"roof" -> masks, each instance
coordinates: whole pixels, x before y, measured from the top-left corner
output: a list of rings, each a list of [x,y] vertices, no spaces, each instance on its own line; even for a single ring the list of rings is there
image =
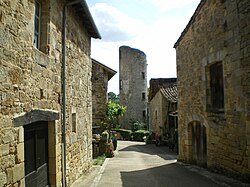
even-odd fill
[[[87,4],[85,0],[79,0],[79,2],[74,3],[74,1],[68,1],[69,5],[70,4],[72,3],[72,7],[74,8],[76,14],[79,16],[87,30],[91,37],[97,39],[101,39],[101,36],[97,28],[90,12]],[[79,5],[80,3],[80,7]]]
[[[188,23],[178,39],[174,45],[174,48],[177,48],[179,44],[179,43],[187,32],[192,24],[194,23],[196,17],[202,8],[206,1],[207,0],[201,0],[194,13]]]
[[[178,100],[177,95],[177,86],[175,85],[170,85],[172,86],[164,87],[160,88],[160,90],[164,97],[169,101],[175,103],[177,103],[177,98]]]
[[[167,87],[171,85],[176,84],[177,79],[175,78],[153,78],[151,79],[150,80],[149,98],[149,102],[151,100],[160,89],[160,88],[165,87]]]
[[[114,70],[103,64],[92,58],[92,63],[94,63],[98,65],[103,67],[108,73],[108,80],[109,80],[118,72]]]

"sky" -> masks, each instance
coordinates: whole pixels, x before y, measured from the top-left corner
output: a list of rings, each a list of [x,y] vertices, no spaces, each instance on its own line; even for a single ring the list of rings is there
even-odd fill
[[[91,48],[91,57],[103,64],[118,72],[108,83],[108,92],[113,92],[119,95],[119,47],[125,45],[142,51],[146,54],[147,60],[147,77],[148,81],[153,78],[171,78],[176,77],[176,55],[175,50],[173,47],[176,42],[189,21],[200,1],[201,0],[87,0],[90,11],[97,27],[101,35],[102,39],[92,39]]]

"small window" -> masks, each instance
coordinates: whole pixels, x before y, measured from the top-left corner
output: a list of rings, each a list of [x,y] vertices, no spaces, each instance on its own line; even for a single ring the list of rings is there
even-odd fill
[[[144,118],[145,116],[146,118],[146,111],[144,109],[142,113]]]
[[[157,115],[157,109],[155,112],[155,120],[157,120],[158,116],[157,117],[158,113]]]
[[[142,79],[145,79],[145,72],[142,72],[141,75],[142,75]]]
[[[210,83],[211,101],[211,109],[214,111],[223,111],[224,107],[224,91],[223,74],[223,69],[222,62],[218,62],[210,66]]]
[[[76,125],[77,127],[76,123],[77,125],[76,120],[76,113],[72,113],[72,132],[75,132],[76,134]]]
[[[146,97],[145,93],[142,93],[142,99],[145,100],[146,98]]]
[[[40,46],[40,41],[41,25],[41,5],[39,1],[37,0],[35,0],[35,10],[34,14],[35,12],[34,19],[34,47],[38,48],[39,50]]]
[[[120,91],[122,89],[123,85],[123,83],[121,79],[120,81]]]

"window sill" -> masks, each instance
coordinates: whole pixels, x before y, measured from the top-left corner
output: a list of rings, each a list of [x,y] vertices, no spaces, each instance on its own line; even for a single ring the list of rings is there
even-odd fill
[[[34,62],[44,67],[47,67],[51,62],[51,58],[48,56],[49,55],[44,53],[38,49],[34,47],[33,48],[33,56]]]

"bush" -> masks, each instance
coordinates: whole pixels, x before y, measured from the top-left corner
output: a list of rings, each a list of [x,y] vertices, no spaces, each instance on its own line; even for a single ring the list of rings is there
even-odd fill
[[[143,122],[137,121],[133,121],[129,123],[131,123],[131,128],[132,132],[134,132],[140,130],[144,130],[146,126]]]
[[[137,141],[143,141],[144,136],[144,132],[136,132],[138,131],[134,132],[131,134],[132,140]]]
[[[146,139],[146,144],[152,144],[153,142],[153,138],[152,134],[147,133],[149,134],[148,135]]]
[[[120,132],[121,136],[122,136],[123,140],[131,140],[131,132],[132,134],[131,130],[123,129],[119,129],[115,131]]]
[[[146,137],[149,136],[149,132],[144,130],[139,130],[135,132],[134,132],[131,134],[132,140],[137,141],[143,141],[148,138]]]
[[[93,165],[98,165],[102,166],[102,165],[106,158],[105,154],[104,154],[100,156],[99,156],[95,159],[93,159]]]

